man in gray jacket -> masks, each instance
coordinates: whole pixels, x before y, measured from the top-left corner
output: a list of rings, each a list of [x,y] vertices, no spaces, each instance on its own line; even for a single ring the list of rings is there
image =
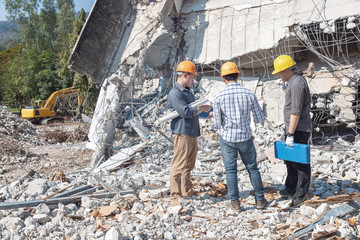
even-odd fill
[[[287,82],[286,92],[285,96],[284,115],[286,138],[286,146],[294,146],[294,142],[297,143],[308,144],[309,138],[310,138],[311,128],[310,108],[311,98],[310,91],[306,80],[302,76],[295,73],[294,65],[296,64],[290,56],[286,55],[281,55],[275,59],[274,64],[275,69],[272,74],[278,74],[282,81]],[[311,176],[311,168],[310,164],[303,164],[289,161],[285,161],[287,169],[287,176],[284,189],[280,190],[280,195],[284,197],[292,197],[293,205],[298,206],[307,199]]]
[[[207,105],[203,105],[199,107],[192,107],[190,104],[195,101],[195,97],[190,88],[193,83],[193,79],[196,74],[195,64],[190,61],[182,61],[178,66],[176,71],[178,76],[177,81],[174,86],[170,91],[168,95],[168,105],[171,110],[175,110],[179,115],[178,117],[173,119],[171,123],[171,127],[174,143],[174,156],[171,164],[170,183],[170,193],[172,198],[177,198],[181,196],[186,197],[194,194],[190,177],[191,172],[195,166],[195,163],[197,151],[197,137],[200,136],[200,132],[198,116],[201,112],[210,112],[211,106]]]

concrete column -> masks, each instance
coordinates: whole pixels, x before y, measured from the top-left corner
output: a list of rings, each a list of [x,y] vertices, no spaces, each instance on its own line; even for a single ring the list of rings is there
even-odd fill
[[[119,109],[121,106],[120,104],[121,92],[116,86],[107,79],[106,79],[103,84],[99,95],[90,129],[88,134],[89,140],[95,150],[92,161],[92,167],[95,167],[98,162],[102,156],[108,157],[114,140],[116,122],[118,118],[117,114]]]

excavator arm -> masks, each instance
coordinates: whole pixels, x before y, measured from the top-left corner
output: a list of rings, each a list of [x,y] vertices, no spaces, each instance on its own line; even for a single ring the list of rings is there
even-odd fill
[[[77,94],[79,95],[80,91],[80,89],[76,89],[73,87],[69,87],[71,88],[62,89],[51,94],[51,96],[47,99],[45,104],[44,107],[45,108],[52,110],[54,109],[56,102],[59,97],[65,97],[70,95]]]

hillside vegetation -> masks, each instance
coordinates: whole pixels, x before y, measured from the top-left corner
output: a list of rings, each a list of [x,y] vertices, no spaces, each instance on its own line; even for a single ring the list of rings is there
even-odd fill
[[[17,39],[19,35],[18,34],[16,31],[17,29],[17,24],[9,21],[0,21],[0,45],[5,46],[8,41],[12,40]],[[2,49],[0,49],[0,50],[4,50]]]

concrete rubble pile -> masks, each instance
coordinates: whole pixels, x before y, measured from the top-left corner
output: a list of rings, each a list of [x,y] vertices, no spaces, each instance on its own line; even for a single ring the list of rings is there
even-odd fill
[[[242,212],[238,213],[231,211],[227,205],[225,171],[222,163],[217,133],[211,130],[212,119],[201,119],[202,133],[199,144],[203,150],[199,150],[193,175],[193,179],[197,195],[172,201],[169,197],[169,170],[173,154],[168,122],[158,125],[153,124],[156,105],[156,101],[150,101],[146,107],[136,109],[138,115],[134,116],[135,120],[141,115],[144,125],[131,125],[132,118],[127,114],[124,121],[122,138],[114,142],[111,157],[99,165],[95,172],[108,187],[117,193],[114,197],[96,198],[82,193],[81,201],[61,203],[51,205],[49,200],[66,190],[90,185],[98,186],[93,169],[76,170],[64,173],[67,181],[40,174],[26,175],[11,183],[0,185],[0,200],[5,203],[31,202],[43,199],[48,199],[37,206],[16,209],[0,210],[0,235],[2,239],[19,239],[23,238],[40,239],[60,239],[64,237],[71,239],[219,239],[231,238],[252,239],[278,239],[289,236],[299,229],[315,221],[332,209],[343,206],[345,201],[336,203],[326,202],[317,205],[305,204],[298,208],[292,208],[289,200],[281,199],[278,192],[285,180],[286,173],[285,164],[270,161],[264,156],[265,150],[271,147],[275,140],[281,140],[283,133],[283,125],[272,122],[272,129],[267,125],[254,127],[255,142],[267,199],[271,201],[269,206],[264,210],[257,210],[254,205],[254,199],[248,175],[239,159],[239,188],[241,195]],[[313,146],[311,152],[313,175],[311,190],[313,199],[324,199],[342,194],[356,196],[360,194],[358,181],[360,177],[358,173],[360,150],[360,139],[357,138],[353,144],[340,139],[332,141],[329,145]],[[333,236],[345,239],[356,239],[360,231],[360,213],[356,211],[341,217],[334,217],[324,225],[320,224],[306,234],[303,239],[319,238],[329,236]],[[165,103],[159,105],[159,117],[167,114]],[[118,163],[113,166],[100,167],[112,159]],[[151,94],[148,87],[137,95]],[[101,193],[101,189],[97,187],[96,193]],[[131,192],[124,195],[120,193],[125,191]],[[76,194],[68,197],[70,201]]]
[[[322,69],[323,61],[335,64],[331,56],[326,58],[311,48],[311,42],[306,42],[311,36],[302,38],[291,31],[296,24],[303,28],[298,31],[314,30],[321,36],[333,26],[336,33],[343,18],[357,27],[355,0],[348,0],[341,12],[336,1],[330,1],[328,16],[333,22],[321,27],[312,1],[249,1],[243,3],[233,0],[224,2],[215,0],[187,1],[121,1],[104,0],[96,2],[69,61],[70,68],[89,77],[102,86],[89,132],[89,142],[85,145],[94,151],[93,167],[51,175],[34,173],[25,175],[9,184],[0,184],[0,238],[5,239],[138,239],[281,239],[285,238],[294,239],[302,234],[302,239],[357,239],[360,235],[359,192],[360,139],[358,135],[349,143],[339,136],[322,137],[319,145],[311,145],[312,177],[309,200],[297,208],[291,207],[291,200],[282,199],[278,192],[284,185],[286,174],[286,166],[271,155],[274,141],[281,140],[284,133],[282,115],[284,94],[279,88],[279,82],[269,77],[275,53],[297,54],[299,70],[305,70],[309,63],[300,62],[304,59],[314,60],[317,67],[307,78],[313,94],[313,107],[319,134],[323,133],[322,127],[339,122],[351,128],[359,115],[350,104],[358,99],[358,68],[350,69],[353,75],[346,73],[344,65]],[[212,119],[200,119],[201,133],[196,164],[192,174],[196,195],[171,201],[169,185],[170,166],[173,154],[169,121],[158,121],[169,114],[166,108],[167,93],[175,79],[173,68],[183,58],[195,61],[201,76],[194,85],[196,99],[206,99],[211,103],[215,95],[225,85],[217,72],[224,61],[235,60],[242,68],[240,83],[255,93],[270,123],[263,126],[252,126],[260,170],[265,190],[265,196],[270,202],[265,210],[257,210],[248,174],[242,163],[238,161],[238,176],[242,210],[239,214],[231,211],[226,200],[226,183],[219,145],[219,134],[211,129]],[[360,45],[355,43],[352,57],[357,58]],[[115,127],[122,129],[120,138],[116,138]],[[232,39],[228,36],[246,36]]]
[[[8,171],[14,165],[23,163],[36,156],[37,154],[33,153],[30,149],[31,146],[38,145],[43,145],[44,143],[41,137],[38,137],[36,129],[29,121],[25,120],[14,114],[8,111],[5,106],[0,106],[0,165],[1,163],[0,174]],[[3,177],[1,174],[0,179]]]
[[[36,129],[30,122],[8,111],[6,106],[1,106],[0,104],[0,137],[11,136],[14,140],[21,141],[28,141],[34,144],[41,144],[41,140],[40,139],[35,136],[37,136]]]
[[[32,175],[33,170],[43,173],[52,173],[54,168],[58,168],[62,170],[69,169],[76,169],[80,167],[87,166],[89,160],[85,157],[92,152],[85,148],[88,128],[87,124],[76,123],[61,125],[53,125],[37,127],[30,122],[8,111],[5,106],[0,106],[0,183],[7,183],[17,179],[21,176],[28,174]]]

